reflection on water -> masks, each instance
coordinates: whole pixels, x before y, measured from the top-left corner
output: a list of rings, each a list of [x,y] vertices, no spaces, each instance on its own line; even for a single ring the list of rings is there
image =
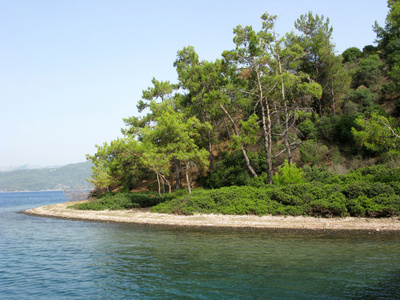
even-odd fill
[[[0,251],[0,298],[11,299],[35,299],[39,298],[72,299],[192,299],[377,299],[400,299],[400,234],[356,233],[320,233],[308,234],[304,233],[218,230],[190,230],[61,220],[20,215],[9,205],[4,209],[4,195],[0,195]],[[51,195],[43,194],[40,199],[50,201]]]

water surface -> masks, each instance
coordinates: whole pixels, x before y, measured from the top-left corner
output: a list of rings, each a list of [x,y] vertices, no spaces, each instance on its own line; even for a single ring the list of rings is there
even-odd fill
[[[37,192],[33,193],[0,193],[0,299],[205,299],[400,299],[400,234],[364,233],[321,233],[315,234],[282,232],[182,229],[64,220],[30,216],[16,213],[21,210],[53,203],[65,202],[63,192]]]

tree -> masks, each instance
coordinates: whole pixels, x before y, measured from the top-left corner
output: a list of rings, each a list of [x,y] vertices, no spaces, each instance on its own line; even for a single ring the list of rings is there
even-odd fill
[[[278,39],[275,33],[275,22],[277,17],[265,13],[262,17],[262,29],[257,33],[251,26],[243,27],[239,25],[234,30],[235,36],[234,41],[236,45],[235,50],[225,52],[223,55],[228,63],[235,69],[240,83],[235,85],[242,87],[238,90],[247,101],[253,105],[253,110],[260,113],[261,127],[261,133],[263,137],[265,153],[267,164],[267,174],[268,182],[272,184],[272,133],[273,119],[280,122],[280,112],[277,107],[282,106],[284,123],[283,130],[284,143],[289,163],[291,163],[291,143],[289,139],[289,131],[294,123],[290,123],[290,105],[297,96],[302,93],[320,95],[320,86],[316,84],[303,72],[299,72],[297,66],[304,53],[297,43],[287,44],[285,38]]]
[[[207,150],[199,147],[197,143],[200,138],[200,130],[205,128],[211,130],[211,126],[207,123],[202,123],[194,116],[187,119],[183,113],[175,110],[170,100],[159,104],[152,100],[150,108],[154,117],[154,126],[146,126],[141,131],[142,141],[144,145],[151,145],[149,153],[144,156],[148,165],[152,159],[160,160],[153,169],[165,180],[168,170],[168,162],[175,158],[183,163],[185,169],[187,186],[189,193],[191,192],[190,169],[193,166],[197,167],[204,166],[208,164],[207,158],[208,154]]]
[[[157,181],[158,187],[158,193],[161,198],[161,185],[165,186],[164,185],[164,181],[168,186],[168,192],[171,193],[171,186],[170,182],[167,178],[169,174],[170,170],[170,160],[167,154],[162,151],[161,149],[157,148],[154,144],[150,143],[143,142],[141,145],[143,151],[141,151],[140,160],[144,167],[148,168],[156,174]]]
[[[350,82],[350,77],[343,68],[341,56],[337,57],[334,52],[334,45],[331,41],[333,29],[329,24],[329,18],[325,19],[323,15],[321,17],[316,14],[315,17],[312,12],[308,12],[308,14],[302,15],[295,23],[295,28],[302,34],[298,37],[292,34],[291,39],[291,43],[299,43],[305,51],[302,62],[299,66],[300,70],[310,75],[311,78],[322,86],[323,92],[321,97],[315,99],[318,101],[316,106],[320,116],[326,108],[326,106],[330,106],[330,111],[335,114],[338,100],[346,94],[348,86]]]
[[[357,144],[358,145],[363,148],[370,152],[378,154],[381,153],[396,149],[400,146],[400,141],[399,136],[400,130],[396,127],[396,123],[394,119],[389,117],[382,116],[377,113],[372,113],[370,118],[366,118],[363,116],[358,116],[355,122],[359,128],[352,128],[352,133]]]
[[[87,159],[91,161],[94,165],[92,178],[90,181],[95,187],[101,190],[111,190],[120,187],[124,190],[130,190],[134,184],[141,181],[144,171],[141,165],[137,151],[138,146],[137,141],[128,137],[123,139],[116,139],[109,144],[105,143],[101,146],[96,145],[97,151],[94,155],[86,155]]]
[[[350,62],[354,61],[361,57],[362,53],[357,47],[351,47],[347,49],[342,53],[343,61],[343,63]]]
[[[400,1],[396,0],[388,0],[387,3],[389,10],[388,14],[385,21],[385,26],[383,29],[376,21],[375,23],[374,30],[377,35],[378,48],[383,52],[383,54],[387,59],[389,65],[389,69],[388,74],[393,81],[399,89],[400,75]]]
[[[362,59],[353,77],[353,83],[355,87],[362,85],[369,87],[376,83],[381,74],[380,67],[381,69],[382,64],[377,54],[374,54]]]
[[[275,173],[274,177],[273,178],[274,183],[281,186],[286,186],[286,185],[303,183],[305,182],[304,178],[304,174],[302,170],[301,169],[297,167],[295,163],[291,164],[286,160],[285,161],[284,165],[279,167],[279,171]]]
[[[198,56],[193,47],[189,46],[178,52],[177,58],[174,64],[177,70],[179,82],[179,87],[186,92],[176,97],[176,103],[183,112],[189,116],[195,116],[203,123],[207,122],[212,125],[214,130],[208,130],[204,136],[204,143],[207,147],[209,152],[209,162],[210,170],[213,171],[213,159],[214,161],[213,149],[216,142],[217,132],[221,123],[221,112],[218,104],[221,88],[224,84],[224,79],[221,75],[221,61],[217,60],[214,62],[200,61]]]

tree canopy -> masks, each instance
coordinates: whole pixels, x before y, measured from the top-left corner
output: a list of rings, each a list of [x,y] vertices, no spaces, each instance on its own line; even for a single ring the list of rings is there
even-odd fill
[[[400,113],[399,87],[400,75],[400,1],[388,0],[389,10],[384,27],[375,22],[374,29],[377,35],[376,46],[366,45],[362,50],[352,47],[337,55],[332,37],[333,30],[328,18],[309,12],[300,16],[294,23],[294,30],[280,37],[275,31],[277,17],[266,13],[262,14],[259,28],[239,25],[233,29],[233,48],[223,51],[220,58],[211,61],[201,60],[194,47],[188,46],[178,51],[173,65],[176,69],[177,81],[173,83],[152,78],[151,86],[144,90],[137,106],[138,113],[124,119],[126,127],[122,129],[123,137],[97,147],[97,153],[86,157],[94,163],[92,182],[98,190],[130,190],[145,180],[156,183],[158,195],[185,187],[190,194],[193,186],[210,187],[236,185],[244,185],[252,179],[271,184],[284,181],[280,175],[294,174],[293,180],[300,183],[303,174],[301,167],[329,167],[334,173],[350,169],[360,160],[390,163],[400,157],[398,117]]]

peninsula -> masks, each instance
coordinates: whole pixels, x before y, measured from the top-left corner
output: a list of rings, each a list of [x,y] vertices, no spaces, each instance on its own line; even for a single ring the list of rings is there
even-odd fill
[[[189,227],[196,228],[220,228],[243,229],[278,230],[330,231],[357,231],[380,232],[384,233],[391,232],[400,232],[400,220],[398,217],[388,218],[360,218],[356,217],[336,218],[321,218],[298,216],[279,216],[231,215],[209,214],[197,214],[189,216],[158,213],[152,213],[147,209],[135,209],[110,211],[108,210],[98,211],[77,210],[66,208],[72,204],[67,202],[65,203],[55,204],[26,210],[21,213],[37,216],[61,218],[65,219],[137,224],[151,226]]]

